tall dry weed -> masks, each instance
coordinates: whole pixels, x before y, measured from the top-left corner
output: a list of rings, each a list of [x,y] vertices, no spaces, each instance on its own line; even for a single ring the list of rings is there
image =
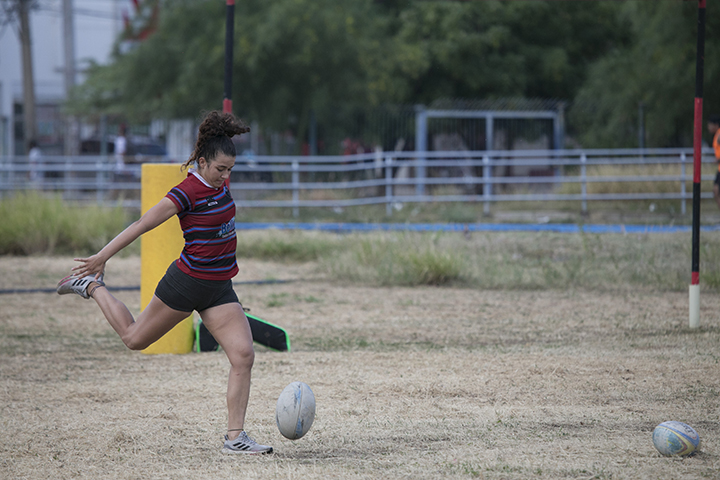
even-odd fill
[[[19,194],[0,202],[0,254],[13,254],[20,255],[66,253],[97,251],[125,227],[128,217],[122,208],[107,208],[98,206],[76,207],[71,206],[55,196],[48,197],[37,193],[32,192]]]

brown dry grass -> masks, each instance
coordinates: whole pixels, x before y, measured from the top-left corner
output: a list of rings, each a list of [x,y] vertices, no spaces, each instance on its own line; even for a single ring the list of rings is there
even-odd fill
[[[228,457],[218,453],[225,423],[224,391],[228,365],[223,353],[149,356],[125,350],[92,302],[48,294],[0,295],[0,478],[288,478],[292,479],[341,478],[642,479],[717,478],[720,467],[720,368],[720,296],[703,292],[700,330],[687,329],[687,294],[661,292],[509,291],[438,288],[378,288],[340,284],[318,277],[312,264],[293,266],[242,260],[243,270],[237,281],[268,278],[313,279],[277,285],[238,285],[240,299],[258,315],[288,328],[293,344],[293,353],[276,353],[258,347],[247,424],[250,435],[275,446],[276,454],[260,458]],[[317,399],[317,420],[305,438],[292,442],[281,437],[274,424],[274,402],[284,386],[295,379],[309,383]],[[0,258],[0,287],[51,287],[70,265],[67,258]],[[662,457],[652,448],[651,431],[659,422],[674,419],[694,426],[703,438],[700,454],[684,459]],[[112,285],[138,285],[140,264],[138,257],[112,259],[106,280]],[[139,291],[117,293],[137,313]]]

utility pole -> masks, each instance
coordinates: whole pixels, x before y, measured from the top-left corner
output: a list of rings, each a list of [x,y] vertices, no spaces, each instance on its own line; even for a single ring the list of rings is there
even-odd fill
[[[24,149],[26,154],[28,151],[28,145],[30,141],[36,138],[36,114],[34,80],[34,75],[32,61],[32,50],[29,20],[29,12],[31,0],[18,0],[19,34],[21,46],[23,77],[23,115],[24,137],[25,144]]]
[[[645,131],[645,116],[644,109],[645,105],[641,100],[638,105],[638,146],[641,150],[645,148],[645,140],[646,136]]]
[[[226,0],[226,34],[225,41],[224,84],[223,113],[232,113],[232,78],[233,56],[234,30],[235,0]]]
[[[69,100],[76,81],[75,58],[74,24],[73,19],[73,5],[72,0],[62,0],[64,43],[64,79],[66,96],[66,100]],[[79,146],[79,130],[77,118],[68,115],[65,120],[64,151],[65,155],[71,156],[78,154]]]

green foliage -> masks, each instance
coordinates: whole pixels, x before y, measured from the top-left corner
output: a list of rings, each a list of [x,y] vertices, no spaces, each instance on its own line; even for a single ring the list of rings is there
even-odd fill
[[[627,29],[616,20],[617,6],[611,3],[596,2],[590,3],[520,2],[485,1],[481,2],[413,2],[400,13],[399,29],[396,38],[401,45],[398,75],[407,77],[412,98],[402,99],[429,103],[438,98],[482,98],[513,97],[572,98],[584,79],[588,64],[628,39]]]
[[[275,131],[291,130],[300,140],[306,137],[312,111],[318,120],[320,138],[338,138],[339,132],[352,133],[354,125],[378,105],[429,103],[442,98],[554,98],[568,101],[567,135],[586,147],[638,147],[639,105],[643,104],[647,147],[691,146],[698,4],[673,0],[610,2],[500,1],[494,0],[470,2],[410,1],[248,0],[236,4],[233,93],[237,113]],[[142,121],[155,117],[196,117],[201,111],[219,107],[223,94],[225,6],[220,2],[180,0],[164,3],[158,30],[132,51],[116,55],[111,65],[92,65],[85,83],[77,88],[68,109],[80,115],[115,114]],[[720,89],[713,87],[720,72],[720,63],[712,61],[720,47],[720,16],[707,16],[704,104],[708,115],[720,104]]]
[[[332,0],[247,0],[236,4],[233,76],[233,100],[241,117],[259,121],[263,127],[281,131],[289,128],[302,139],[308,129],[310,114],[314,112],[324,135],[345,127],[370,107],[388,103],[400,104],[429,103],[441,97],[491,98],[504,97],[550,97],[571,98],[585,79],[587,65],[625,41],[628,29],[617,20],[615,2],[559,3],[551,1],[523,2],[419,2],[358,0],[339,2]],[[69,108],[76,114],[118,113],[136,121],[157,117],[196,117],[200,111],[220,107],[223,91],[225,5],[218,2],[181,0],[164,3],[158,30],[133,50],[121,55],[118,50],[111,65],[91,67],[87,81],[76,90]]]
[[[684,291],[689,283],[690,243],[686,234],[641,235],[525,233],[474,233],[467,237],[460,233],[425,234],[417,233],[376,233],[339,236],[314,232],[256,232],[252,242],[256,244],[279,242],[277,237],[285,237],[283,242],[303,245],[297,249],[308,249],[308,243],[317,242],[323,247],[317,249],[318,267],[332,278],[342,281],[388,286],[451,285],[497,289],[588,289],[604,291],[626,291],[630,289],[657,289],[663,291]],[[701,237],[702,287],[715,292],[720,285],[720,240],[708,235]],[[329,242],[334,248],[326,248]]]
[[[89,207],[71,207],[58,198],[47,198],[35,193],[17,194],[11,198],[0,201],[0,216],[3,220],[0,224],[0,255],[12,254],[19,255],[90,252],[97,252],[124,227],[127,221],[126,213],[120,208],[109,209],[95,206]]]
[[[246,233],[238,236],[237,255],[241,258],[256,258],[264,260],[279,261],[302,262],[314,261],[335,251],[342,245],[339,239],[304,235],[285,232],[276,232],[276,235],[265,235],[259,236]]]
[[[326,268],[339,279],[373,283],[381,285],[445,285],[459,282],[464,279],[463,259],[458,252],[443,248],[440,242],[441,236],[431,236],[401,235],[351,237],[349,248],[344,249],[337,255],[325,262]]]
[[[288,128],[288,115],[293,115],[295,128],[303,129],[311,108],[322,112],[341,100],[354,99],[361,102],[367,100],[365,74],[360,66],[373,64],[365,52],[366,41],[377,36],[371,0],[363,0],[339,4],[330,0],[313,1],[301,0],[266,2],[256,0],[237,3],[235,25],[236,38],[233,67],[233,98],[244,116],[260,121],[264,126],[277,129]],[[118,107],[133,119],[146,119],[153,116],[194,117],[201,111],[219,107],[223,94],[225,5],[217,2],[178,1],[165,4],[158,31],[126,55],[117,54],[114,62],[106,67],[93,67],[86,84],[77,89],[76,111]]]
[[[156,32],[129,53],[123,54],[116,48],[113,62],[105,66],[94,65],[89,69],[87,81],[76,89],[69,107],[74,113],[110,113],[121,114],[133,121],[145,121],[158,116],[181,117],[196,117],[199,111],[219,107],[223,95],[224,19],[225,5],[217,2],[176,1],[164,4],[160,25]],[[212,18],[217,18],[218,22],[207,21]]]
[[[498,289],[559,289],[578,288],[602,290],[655,289],[666,291],[683,291],[689,283],[690,243],[687,234],[640,235],[524,233],[375,233],[340,235],[315,232],[262,231],[244,232],[238,236],[238,256],[272,261],[315,262],[320,270],[335,280],[381,285],[454,285]],[[28,255],[33,254],[85,254],[99,250],[128,223],[127,215],[121,208],[72,207],[57,199],[29,193],[0,201],[0,254]],[[702,235],[701,240],[701,286],[716,291],[720,285],[720,240],[711,235]]]
[[[646,147],[688,146],[692,144],[698,6],[696,2],[683,2],[664,0],[650,2],[635,0],[624,3],[621,18],[632,26],[632,41],[628,48],[617,49],[594,64],[590,70],[587,81],[578,94],[574,106],[569,113],[569,121],[584,146],[604,148],[638,147],[639,108],[641,101],[645,115]],[[720,46],[720,41],[716,32],[720,31],[720,16],[709,14],[707,18],[705,55],[704,91],[706,114],[719,111],[720,93],[715,84],[720,73],[720,63],[713,61]]]

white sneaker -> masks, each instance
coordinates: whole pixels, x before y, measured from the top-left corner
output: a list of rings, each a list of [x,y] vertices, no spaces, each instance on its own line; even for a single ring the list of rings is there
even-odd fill
[[[241,431],[238,437],[233,440],[229,440],[227,435],[225,435],[224,445],[221,452],[227,454],[268,454],[273,452],[273,448],[270,446],[260,445],[247,435],[245,431]]]
[[[64,278],[58,282],[57,289],[57,293],[61,295],[66,294],[74,293],[79,295],[86,299],[91,298],[87,291],[87,288],[93,281],[101,286],[105,286],[103,279],[103,275],[101,274],[99,279],[95,280],[95,275],[89,275],[81,278],[71,275]]]

